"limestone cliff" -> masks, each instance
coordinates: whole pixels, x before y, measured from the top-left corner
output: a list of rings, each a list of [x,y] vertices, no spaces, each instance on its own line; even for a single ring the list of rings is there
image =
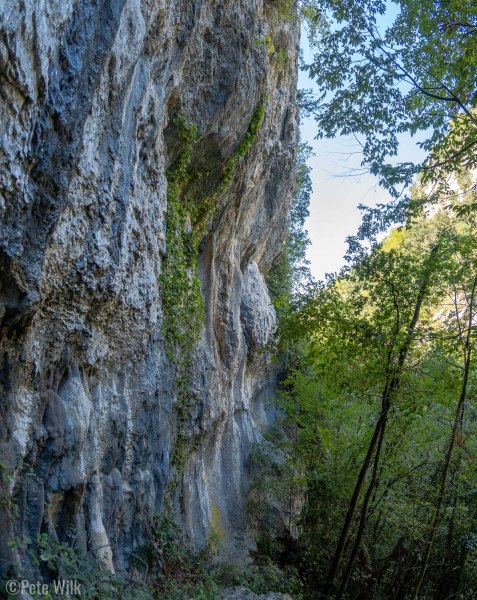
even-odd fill
[[[19,549],[10,548],[6,542],[46,532],[105,559],[115,570],[126,570],[130,553],[147,541],[151,519],[168,501],[192,542],[200,546],[212,537],[223,557],[243,555],[252,539],[246,512],[250,452],[268,421],[266,401],[273,392],[273,373],[263,348],[272,336],[276,321],[263,276],[280,250],[288,225],[288,208],[294,181],[294,158],[297,126],[295,108],[298,26],[282,0],[3,0],[0,4],[0,186],[1,455],[0,568],[26,560]],[[183,265],[174,255],[177,239],[184,260]]]

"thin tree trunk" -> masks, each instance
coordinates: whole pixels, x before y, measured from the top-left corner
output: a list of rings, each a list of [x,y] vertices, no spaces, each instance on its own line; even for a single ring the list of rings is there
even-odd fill
[[[474,301],[477,282],[477,275],[473,283],[469,306],[469,316],[464,351],[464,374],[460,396],[456,409],[454,421],[442,472],[434,517],[432,521],[429,539],[426,548],[416,587],[413,595],[412,600],[417,600],[419,594],[421,590],[428,567],[430,557],[441,515],[444,501],[447,484],[447,478],[455,445],[457,434],[461,426],[467,393],[467,388],[471,362],[472,349],[470,338],[472,329]]]
[[[376,484],[380,457],[382,449],[387,421],[387,411],[383,416],[383,425],[381,430],[377,447],[371,479],[369,483],[360,513],[360,520],[358,529],[352,551],[347,564],[338,593],[336,600],[341,600],[347,589],[352,572],[356,557],[358,553],[364,531],[366,526],[369,502]]]
[[[330,596],[338,570],[341,564],[345,546],[356,510],[360,493],[374,453],[381,431],[383,425],[382,416],[377,421],[371,440],[369,444],[367,453],[356,482],[352,497],[350,501],[345,521],[341,530],[340,536],[333,560],[329,572],[325,591],[327,600]]]
[[[347,589],[354,565],[366,526],[369,502],[376,484],[380,458],[383,444],[387,421],[388,414],[392,404],[394,394],[400,387],[401,378],[405,363],[419,318],[420,312],[425,295],[430,274],[428,273],[422,284],[417,297],[413,315],[406,338],[400,350],[399,355],[397,368],[391,383],[387,389],[387,393],[383,394],[381,415],[382,425],[378,442],[371,479],[364,500],[360,513],[360,522],[353,547],[337,596],[337,600],[341,600]]]
[[[332,592],[335,580],[342,561],[346,543],[349,535],[363,485],[377,447],[381,450],[388,413],[391,406],[394,393],[399,388],[401,376],[419,318],[420,312],[427,288],[431,272],[431,268],[428,268],[418,293],[414,311],[405,340],[399,351],[398,363],[392,380],[386,382],[382,395],[380,416],[376,424],[368,449],[367,453],[359,474],[347,512],[333,560],[328,575],[325,591],[325,600],[328,600]],[[357,536],[358,545],[352,561],[349,565],[352,571],[354,562],[364,529]],[[379,463],[379,456],[376,451],[373,472],[377,470]],[[369,496],[366,505],[366,511],[375,483],[368,488]],[[391,359],[391,350],[388,355],[387,377],[389,377],[389,370]],[[396,303],[398,328],[400,319],[399,308]],[[437,250],[437,246],[431,250],[430,259]],[[366,518],[362,516],[365,526]],[[346,590],[347,584],[341,594]],[[349,581],[349,574],[346,579]]]

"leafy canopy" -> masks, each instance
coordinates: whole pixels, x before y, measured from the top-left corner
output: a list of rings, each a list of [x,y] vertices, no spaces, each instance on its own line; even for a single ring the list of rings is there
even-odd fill
[[[353,136],[362,146],[363,166],[378,178],[395,199],[390,210],[382,206],[373,216],[384,229],[393,218],[403,221],[410,205],[422,204],[424,199],[403,198],[403,191],[420,173],[426,202],[452,193],[452,174],[473,170],[477,163],[477,79],[477,4],[471,0],[396,0],[389,2],[382,0],[313,0],[306,3],[306,14],[314,56],[313,62],[304,67],[319,86],[318,98],[305,98],[304,105],[315,117],[319,127],[318,137]],[[424,139],[418,144],[426,151],[427,159],[421,164],[395,161],[402,134],[419,134]]]

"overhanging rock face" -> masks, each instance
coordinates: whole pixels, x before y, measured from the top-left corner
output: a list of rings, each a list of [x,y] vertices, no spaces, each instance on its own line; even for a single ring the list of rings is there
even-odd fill
[[[94,553],[119,571],[127,568],[129,554],[148,541],[152,516],[169,504],[194,544],[201,545],[212,537],[224,558],[243,556],[251,543],[246,507],[250,475],[246,467],[254,444],[261,440],[263,398],[273,393],[273,372],[263,347],[272,337],[275,321],[263,276],[279,252],[287,230],[289,205],[294,183],[294,159],[297,126],[295,109],[298,25],[271,0],[88,0],[4,0],[0,6],[0,121],[2,125],[0,163],[1,475],[0,570],[27,560],[19,548],[10,548],[6,541],[48,533]],[[196,252],[204,315],[200,335],[185,361],[176,342],[164,340],[163,271],[168,252],[166,225],[171,216],[166,172],[181,156],[180,119],[197,127],[189,164],[199,165],[213,200]],[[252,140],[251,127],[258,110],[263,114]]]

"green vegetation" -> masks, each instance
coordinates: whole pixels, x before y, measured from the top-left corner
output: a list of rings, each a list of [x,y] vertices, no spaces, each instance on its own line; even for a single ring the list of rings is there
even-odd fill
[[[477,218],[473,211],[462,211],[460,217],[442,208],[429,217],[412,218],[405,228],[394,229],[385,240],[347,271],[324,285],[297,310],[287,314],[281,333],[287,344],[300,345],[301,354],[282,385],[281,399],[286,415],[284,426],[289,438],[281,443],[288,455],[289,473],[282,469],[281,477],[287,478],[288,494],[306,496],[305,510],[293,517],[301,523],[300,541],[291,561],[306,587],[306,598],[425,598],[439,600],[450,597],[473,598],[477,592],[475,577],[477,563],[475,482],[477,478],[477,414],[474,404],[477,369],[474,361],[477,323]],[[463,204],[474,201],[469,195]]]
[[[168,189],[167,197],[166,255],[162,267],[161,280],[163,303],[163,333],[169,358],[174,360],[176,368],[176,385],[177,397],[175,408],[178,418],[177,436],[172,459],[178,476],[187,454],[187,440],[184,430],[191,405],[196,401],[190,389],[189,371],[195,345],[199,338],[203,323],[204,305],[198,273],[198,261],[199,247],[220,195],[224,193],[231,183],[237,166],[255,141],[264,117],[267,97],[255,109],[243,139],[223,167],[219,183],[212,188],[209,182],[209,172],[197,165],[193,159],[195,147],[199,140],[198,128],[181,115],[176,116],[173,121],[179,137],[180,145],[179,156],[167,172]],[[169,493],[174,492],[175,484],[170,487]]]
[[[267,55],[271,57],[274,53],[275,51],[275,47],[273,41],[273,39],[271,35],[267,35],[266,37],[260,38],[255,39],[255,44],[260,47],[264,47],[266,49]]]
[[[275,350],[283,371],[278,390],[283,419],[269,435],[270,443],[258,447],[251,461],[256,480],[249,499],[250,516],[263,526],[271,508],[288,507],[288,528],[299,535],[276,538],[272,529],[259,538],[253,564],[243,571],[215,560],[225,536],[219,506],[211,507],[212,518],[207,547],[198,552],[189,548],[178,526],[165,514],[154,517],[149,525],[146,545],[131,552],[131,579],[115,576],[73,547],[41,534],[29,554],[34,570],[50,579],[77,579],[83,586],[83,598],[123,598],[216,599],[223,586],[241,584],[258,593],[289,592],[295,600],[474,600],[477,595],[477,238],[476,146],[477,5],[467,0],[395,0],[396,16],[383,28],[383,17],[389,8],[384,0],[302,0],[298,12],[307,20],[316,58],[307,68],[320,87],[319,99],[304,98],[303,107],[315,115],[321,136],[356,135],[363,147],[363,163],[394,196],[395,203],[367,211],[357,236],[350,239],[349,266],[320,284],[312,281],[306,258],[308,239],[304,226],[311,193],[307,145],[300,145],[289,233],[284,250],[266,278],[279,321]],[[178,475],[190,449],[185,430],[190,407],[196,400],[190,390],[189,366],[202,326],[204,309],[198,274],[198,249],[219,199],[232,182],[238,165],[255,141],[265,114],[266,100],[256,106],[245,135],[232,155],[213,178],[195,154],[200,132],[181,114],[174,119],[179,142],[178,157],[168,171],[166,251],[161,278],[166,349],[176,365],[178,432],[173,460]],[[421,165],[389,163],[397,152],[400,134],[424,132],[427,158]],[[295,1],[268,1],[276,20],[295,18]],[[280,61],[274,42],[273,33],[255,42]],[[15,542],[24,551],[32,547],[30,539]],[[9,496],[0,508],[14,510]],[[5,486],[6,468],[0,464],[0,475]]]
[[[385,229],[394,220],[405,222],[406,211],[422,209],[423,204],[455,194],[450,175],[471,170],[477,165],[477,118],[475,110],[477,103],[476,75],[477,69],[477,4],[469,0],[424,0],[418,3],[413,0],[312,0],[305,2],[314,59],[306,68],[318,85],[319,97],[305,99],[304,105],[316,118],[319,136],[333,137],[339,134],[354,136],[361,146],[363,155],[363,170],[375,174],[396,199],[393,203],[368,212],[360,234],[362,238],[372,227],[376,230]],[[427,158],[421,165],[408,162],[393,163],[402,134],[419,134]],[[419,173],[422,179],[422,197],[411,200],[404,190]]]
[[[292,200],[290,212],[290,224],[289,231],[285,246],[279,258],[276,263],[267,275],[267,284],[271,297],[278,312],[284,316],[286,306],[297,308],[313,285],[309,267],[309,262],[306,257],[306,251],[310,241],[305,227],[305,221],[309,214],[309,206],[312,188],[309,168],[307,162],[311,154],[311,147],[304,143],[300,143],[297,150],[295,191]]]
[[[10,579],[20,580],[25,579],[29,581],[42,580],[51,582],[60,581],[73,581],[77,583],[81,591],[80,596],[70,596],[90,600],[110,600],[121,598],[128,600],[152,600],[154,596],[151,589],[143,582],[138,582],[133,576],[129,581],[114,574],[97,562],[92,553],[82,555],[69,545],[50,538],[45,532],[38,536],[34,547],[29,539],[13,540],[10,546],[19,548],[23,550],[30,548],[28,553],[36,573],[9,573]],[[7,582],[3,580],[0,584],[1,596],[11,600],[19,596],[9,594],[5,586]],[[40,596],[46,600],[62,596],[51,593]]]
[[[232,179],[236,167],[240,159],[245,156],[245,155],[252,145],[256,138],[264,117],[266,106],[268,101],[268,97],[267,95],[263,101],[255,110],[250,122],[246,133],[236,150],[226,163],[221,183],[219,188],[222,193],[229,185]]]
[[[277,65],[279,69],[283,69],[287,66],[289,58],[286,49],[282,47],[277,47],[273,39],[272,35],[267,35],[266,37],[255,39],[255,45],[265,48],[267,55],[270,59],[272,63]]]
[[[189,168],[193,146],[198,140],[197,128],[189,123],[182,117],[177,117],[174,122],[177,128],[182,145],[182,151],[174,166],[168,170],[166,246],[167,252],[161,275],[164,317],[164,335],[171,357],[173,348],[176,344],[190,352],[198,338],[203,317],[203,304],[197,272],[197,235],[193,232],[190,220],[191,207],[184,201],[183,192],[190,183],[193,175]]]
[[[235,151],[225,164],[219,184],[213,189],[209,189],[208,181],[209,173],[192,164],[193,150],[199,139],[197,127],[189,122],[183,115],[176,116],[173,122],[177,130],[181,145],[179,156],[167,172],[168,191],[167,198],[166,254],[161,275],[164,317],[163,331],[169,356],[177,358],[174,352],[179,348],[185,356],[190,356],[193,348],[199,337],[203,319],[203,300],[201,295],[197,261],[200,243],[206,231],[206,227],[213,213],[219,195],[225,191],[231,183],[237,164],[245,155],[255,140],[264,116],[267,98],[254,112],[244,137]]]
[[[266,8],[268,8],[271,21],[275,25],[281,22],[297,23],[298,21],[299,13],[296,0],[267,0]]]
[[[278,317],[278,328],[276,353],[280,356],[281,361],[286,363],[289,369],[297,365],[302,356],[302,344],[292,339],[286,332],[290,318],[293,319],[296,312],[313,294],[316,288],[309,269],[309,262],[306,257],[306,251],[310,241],[305,227],[305,221],[309,214],[309,206],[312,189],[310,170],[307,164],[312,149],[306,144],[302,143],[298,147],[296,166],[297,173],[294,193],[291,204],[289,232],[282,252],[275,264],[267,274],[266,280],[270,295]]]
[[[288,458],[279,467],[263,452],[253,511],[271,498],[290,507],[290,523],[298,524],[299,539],[262,539],[261,546],[274,563],[295,568],[307,599],[346,600],[469,600],[477,597],[477,412],[476,408],[477,250],[476,134],[477,12],[476,4],[463,0],[395,1],[396,17],[382,17],[390,7],[380,0],[332,1],[303,2],[316,57],[307,68],[320,87],[320,98],[306,97],[302,107],[315,115],[321,136],[356,135],[363,148],[363,168],[375,174],[394,197],[394,203],[367,211],[357,236],[349,239],[349,266],[325,283],[294,286],[294,278],[303,281],[303,236],[299,262],[290,251],[292,232],[284,254],[267,279],[280,322],[277,354],[288,357],[279,395],[284,414],[281,433],[274,440]],[[428,157],[421,165],[389,163],[396,154],[401,133],[426,134],[422,146]]]
[[[35,545],[29,552],[36,573],[10,573],[10,578],[33,581],[40,573],[45,581],[76,581],[82,590],[79,597],[89,600],[202,600],[218,600],[224,587],[242,585],[259,594],[264,593],[272,589],[285,592],[294,592],[300,589],[300,582],[292,570],[288,570],[286,579],[282,570],[265,558],[259,564],[241,570],[232,565],[213,560],[213,550],[209,547],[196,551],[189,547],[179,527],[163,512],[152,519],[148,536],[148,543],[130,553],[131,566],[129,575],[116,575],[96,560],[92,552],[84,554],[71,545],[55,540],[44,533],[39,535]],[[13,540],[12,545],[24,550],[31,546],[31,540]],[[17,596],[9,595],[5,586],[7,581],[1,581],[0,586],[2,597],[12,600]],[[54,596],[41,596],[47,599]],[[298,600],[301,596],[293,595]]]

